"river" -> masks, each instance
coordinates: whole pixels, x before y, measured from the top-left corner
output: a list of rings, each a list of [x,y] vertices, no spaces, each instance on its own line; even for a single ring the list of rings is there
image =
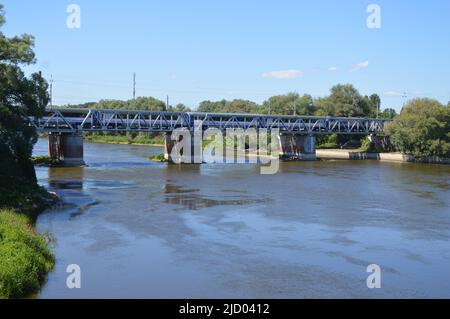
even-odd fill
[[[149,162],[147,156],[163,152],[157,147],[85,143],[86,168],[36,168],[40,184],[62,196],[66,203],[42,214],[37,221],[38,232],[47,233],[55,240],[52,247],[58,261],[38,297],[45,298],[381,298],[450,297],[450,166],[385,163],[374,161],[327,161],[282,163],[278,175],[261,175],[257,165],[190,165],[180,166]],[[75,263],[81,267],[81,289],[68,289],[66,267]],[[381,266],[381,289],[368,289],[366,282],[370,263]],[[35,148],[35,155],[47,154],[47,141],[40,139]]]

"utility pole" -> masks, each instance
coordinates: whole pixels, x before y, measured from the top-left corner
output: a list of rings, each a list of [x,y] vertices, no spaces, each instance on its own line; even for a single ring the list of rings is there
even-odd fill
[[[52,108],[53,104],[53,100],[52,102],[53,98],[53,77],[51,74],[50,85],[50,108]]]
[[[294,116],[298,115],[297,114],[296,109],[296,102],[295,100],[293,106],[294,104]]]
[[[379,118],[379,114],[381,105],[381,101],[379,99],[377,102],[377,109],[376,116],[377,120]]]
[[[166,101],[166,109],[168,112],[169,108],[169,97],[167,94]]]
[[[136,73],[134,73],[133,76],[133,100],[135,100],[136,96]]]
[[[402,97],[404,99],[402,109],[403,112],[404,107],[405,107],[408,96],[408,95],[405,91]]]

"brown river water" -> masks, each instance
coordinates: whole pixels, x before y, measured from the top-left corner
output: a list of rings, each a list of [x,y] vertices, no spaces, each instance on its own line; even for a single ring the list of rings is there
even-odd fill
[[[65,203],[42,214],[36,223],[40,233],[48,232],[54,240],[53,249],[58,262],[40,293],[39,298],[344,298],[381,298],[450,297],[450,166],[390,163],[371,161],[283,162],[277,175],[261,175],[257,164],[176,166],[150,162],[146,157],[163,152],[159,147],[85,143],[85,158],[88,168],[37,168],[38,182],[64,198]],[[366,282],[370,263],[381,266],[382,289],[368,289]],[[81,267],[81,289],[68,289],[66,267],[75,263]],[[40,140],[35,148],[35,155],[47,154],[47,140]]]

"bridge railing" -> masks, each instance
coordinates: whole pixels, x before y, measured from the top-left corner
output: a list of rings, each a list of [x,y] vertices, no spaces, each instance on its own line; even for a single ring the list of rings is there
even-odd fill
[[[216,128],[221,130],[232,129],[278,129],[283,133],[312,134],[366,134],[383,133],[387,120],[360,118],[320,117],[302,116],[290,116],[243,114],[224,114],[191,112],[187,113],[177,112],[153,111],[105,110],[71,109],[51,109],[42,119],[30,118],[31,122],[40,132],[106,131],[128,132],[132,131],[143,132],[170,132],[178,128],[186,128],[191,130],[196,126],[200,126],[205,130],[209,128]]]

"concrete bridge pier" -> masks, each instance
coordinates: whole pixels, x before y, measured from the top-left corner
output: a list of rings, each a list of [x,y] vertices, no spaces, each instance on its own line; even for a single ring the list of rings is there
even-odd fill
[[[314,135],[285,134],[280,134],[279,137],[280,151],[280,155],[282,159],[286,159],[308,161],[312,161],[316,160],[316,139]]]
[[[167,162],[177,164],[200,164],[203,162],[202,151],[202,133],[197,131],[193,132],[188,130],[179,130],[174,137],[172,132],[165,133],[165,140],[164,157]],[[176,158],[172,157],[175,153]]]
[[[83,137],[81,133],[50,133],[49,136],[48,152],[49,156],[53,159],[59,160],[64,166],[85,166],[84,157]]]

